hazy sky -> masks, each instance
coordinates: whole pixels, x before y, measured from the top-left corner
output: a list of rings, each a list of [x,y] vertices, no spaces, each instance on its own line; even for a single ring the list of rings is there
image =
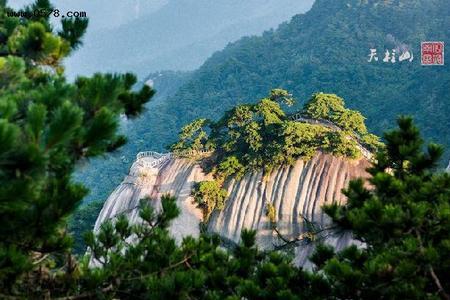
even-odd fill
[[[77,75],[89,75],[94,72],[119,72],[132,71],[140,76],[156,70],[191,70],[197,67],[216,50],[220,50],[228,43],[248,34],[258,34],[287,20],[293,15],[308,9],[314,0],[146,0],[50,0],[54,7],[63,15],[70,11],[85,11],[89,20],[88,30],[83,40],[84,46],[65,60],[66,74],[71,80]],[[30,3],[34,0],[7,0],[9,6],[17,10]],[[53,25],[58,29],[60,22],[60,17],[51,19]]]

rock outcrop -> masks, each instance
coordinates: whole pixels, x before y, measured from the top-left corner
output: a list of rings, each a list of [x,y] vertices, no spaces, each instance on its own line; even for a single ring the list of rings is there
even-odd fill
[[[267,249],[280,245],[280,239],[273,231],[266,213],[266,203],[271,203],[276,209],[277,228],[284,238],[293,239],[305,232],[304,218],[326,228],[330,222],[327,216],[323,214],[321,208],[323,204],[335,202],[341,203],[346,200],[341,191],[352,178],[368,176],[365,170],[370,164],[367,159],[349,160],[322,153],[318,153],[314,158],[306,162],[299,160],[292,166],[280,167],[264,177],[261,171],[249,174],[238,180],[232,179],[225,183],[229,196],[223,210],[213,212],[207,227],[210,232],[216,232],[227,241],[234,243],[239,241],[241,231],[245,228],[257,230],[257,242],[260,247]],[[138,211],[139,199],[150,197],[156,207],[160,206],[159,197],[166,192],[177,197],[182,214],[172,225],[171,231],[178,241],[187,235],[198,236],[202,213],[193,202],[190,193],[195,182],[213,179],[210,175],[205,174],[198,164],[186,159],[169,158],[156,167],[150,166],[155,157],[141,157],[132,166],[129,174],[121,184],[111,195],[106,202],[96,222],[95,231],[101,223],[122,213],[127,214],[132,222],[139,222]],[[327,241],[339,249],[351,243],[351,234],[327,237]],[[296,264],[304,265],[312,249],[309,245],[296,248]]]
[[[97,219],[93,231],[97,231],[102,223],[108,219],[112,219],[121,214],[125,214],[133,224],[140,221],[139,214],[139,204],[141,199],[148,198],[156,208],[160,209],[160,197],[164,194],[176,195],[178,205],[181,210],[181,214],[172,224],[171,232],[175,238],[179,241],[185,236],[190,235],[195,237],[199,235],[199,224],[202,218],[202,211],[196,207],[190,194],[194,183],[212,178],[204,174],[200,166],[186,159],[169,159],[156,167],[150,165],[155,159],[151,157],[142,157],[133,163],[128,176],[123,181],[113,192],[106,201]]]

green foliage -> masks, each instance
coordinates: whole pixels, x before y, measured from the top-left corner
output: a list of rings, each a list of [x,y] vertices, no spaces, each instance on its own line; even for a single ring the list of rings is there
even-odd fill
[[[345,111],[345,104],[343,99],[333,94],[328,94],[318,93],[314,94],[307,104],[305,105],[304,110],[305,114],[313,118],[318,119],[325,119],[332,120],[336,114]]]
[[[81,38],[86,31],[88,24],[88,20],[80,18],[71,18],[69,19],[64,19],[61,21],[62,29],[58,34],[61,38],[69,42],[72,49],[78,49],[82,44]]]
[[[368,133],[365,124],[365,117],[359,112],[345,108],[345,103],[343,99],[333,94],[327,94],[319,93],[314,95],[305,106],[304,111],[305,115],[317,119],[322,119],[331,121],[342,129],[351,133],[362,134]]]
[[[294,99],[292,94],[289,94],[286,90],[280,89],[274,89],[270,91],[269,98],[271,100],[279,103],[283,103],[289,106],[291,106],[295,104],[295,99]]]
[[[255,248],[255,232],[243,230],[241,234],[241,242],[231,251],[221,249],[219,237],[203,235],[197,239],[186,237],[179,246],[168,234],[168,224],[179,214],[175,198],[166,195],[162,197],[162,211],[156,212],[147,200],[143,201],[140,215],[143,220],[142,224],[131,226],[123,216],[111,222],[104,223],[97,234],[89,233],[86,237],[86,242],[90,246],[92,263],[89,268],[87,261],[77,267],[82,275],[78,277],[77,289],[70,293],[76,295],[79,289],[85,297],[99,297],[106,299],[129,298],[131,294],[133,298],[168,299],[277,299],[323,299],[329,290],[325,280],[318,275],[306,273],[301,269],[293,267],[289,258],[281,253],[264,253]],[[130,237],[135,241],[129,244]]]
[[[360,137],[359,141],[362,145],[366,147],[370,150],[374,152],[384,147],[384,144],[381,142],[379,137],[375,135],[370,133],[366,133],[361,136]]]
[[[245,173],[245,167],[240,163],[238,158],[235,156],[230,156],[226,158],[217,166],[217,173],[219,174],[224,178],[226,178],[233,175],[237,178],[241,178]]]
[[[348,198],[347,204],[342,206],[335,204],[324,207],[326,212],[341,230],[351,230],[356,239],[364,243],[364,247],[350,246],[338,252],[331,246],[318,244],[311,258],[313,269],[309,271],[293,266],[291,258],[278,251],[261,252],[255,246],[255,232],[243,230],[240,244],[230,250],[224,250],[220,245],[220,238],[216,236],[201,235],[197,240],[187,236],[179,245],[169,236],[168,225],[179,213],[175,198],[166,195],[161,198],[162,210],[156,211],[147,198],[142,201],[140,215],[143,222],[132,226],[123,215],[104,223],[97,234],[87,233],[86,242],[90,249],[90,256],[72,267],[72,273],[54,275],[52,295],[59,295],[111,299],[132,297],[158,299],[178,298],[204,299],[448,299],[450,261],[448,255],[450,236],[450,175],[434,172],[437,160],[442,153],[442,148],[432,144],[424,153],[423,144],[417,129],[408,118],[400,118],[399,129],[389,132],[385,136],[387,147],[378,153],[377,160],[369,171],[372,176],[369,180],[371,186],[367,187],[361,179],[352,180],[345,192]],[[313,242],[317,231],[314,224],[305,219],[306,232],[301,237]],[[204,190],[209,195],[217,195],[220,188],[216,182],[203,182]],[[266,213],[272,225],[276,225],[276,211],[273,204],[266,203]]]
[[[326,138],[326,147],[330,147],[331,152],[340,155],[356,158],[361,155],[358,154],[355,148],[357,142],[372,151],[376,151],[383,146],[378,137],[372,134],[368,133],[365,123],[365,118],[360,112],[345,108],[345,103],[343,99],[333,94],[316,93],[306,104],[304,110],[304,115],[316,119],[327,120],[332,122],[346,133],[353,140],[345,140],[346,136],[342,133],[333,132],[328,134]]]
[[[276,224],[277,220],[277,213],[275,208],[273,204],[271,203],[267,203],[266,206],[266,216],[268,217],[271,224]]]
[[[216,122],[208,122],[204,119],[199,119],[184,127],[180,136],[180,140],[172,146],[173,150],[184,149],[182,150],[204,149],[206,145],[215,145],[211,148],[216,149],[215,162],[215,176],[221,180],[234,175],[241,178],[247,171],[262,170],[269,172],[276,166],[294,163],[299,158],[307,160],[311,158],[320,150],[337,155],[356,159],[361,157],[360,144],[366,145],[370,143],[370,149],[375,150],[381,146],[374,135],[368,135],[364,122],[364,118],[360,113],[345,108],[343,99],[336,96],[322,93],[314,94],[311,100],[305,105],[303,119],[296,121],[290,119],[281,107],[282,103],[292,105],[295,101],[287,91],[280,89],[271,90],[268,97],[254,104],[245,104],[239,105],[224,114],[222,118]],[[204,128],[205,124],[209,124],[210,130]],[[359,135],[365,136],[364,141]]]
[[[340,131],[333,131],[335,132],[330,132],[325,135],[325,138],[323,143],[325,151],[326,151],[335,155],[340,156],[353,158],[355,159],[361,157],[361,153],[358,149],[358,143],[352,138],[344,132]]]
[[[450,74],[447,68],[423,68],[420,62],[420,43],[426,37],[433,37],[437,40],[450,41],[450,31],[442,28],[448,28],[448,14],[450,2],[445,0],[383,1],[336,0],[332,1],[315,1],[312,9],[306,13],[296,15],[289,21],[259,36],[246,37],[228,45],[224,50],[215,53],[197,70],[185,75],[163,72],[163,76],[150,74],[158,92],[153,101],[142,118],[127,123],[124,129],[130,142],[114,154],[108,154],[105,159],[92,160],[89,167],[81,169],[76,178],[92,190],[85,200],[105,199],[122,180],[137,152],[151,150],[164,152],[165,146],[176,142],[179,130],[185,125],[200,117],[215,121],[221,118],[225,112],[242,103],[249,103],[265,97],[270,88],[279,87],[288,90],[298,99],[307,99],[317,91],[336,94],[344,98],[347,107],[361,112],[367,119],[366,123],[370,132],[380,135],[387,128],[393,127],[398,114],[412,115],[426,138],[440,143],[450,150],[450,108],[449,104]],[[399,41],[414,53],[414,61],[391,64],[381,62],[384,49],[397,49]],[[367,63],[370,47],[378,49],[379,63]],[[19,21],[10,17],[0,28],[2,33],[15,28],[11,23]],[[123,43],[125,48],[117,52],[117,57],[122,57],[129,47],[129,43]],[[448,149],[440,165],[447,166],[450,156]],[[117,32],[113,30],[108,40],[116,40]],[[297,103],[290,112],[299,110],[303,103]],[[151,53],[146,43],[143,54]],[[291,1],[293,5],[302,5],[303,1]],[[149,70],[149,64],[143,64],[142,69]],[[120,60],[114,59],[110,65],[115,65]],[[136,28],[130,23],[130,33]],[[0,50],[5,46],[0,42]]]
[[[183,127],[179,135],[179,141],[175,144],[171,146],[171,150],[176,153],[180,153],[193,151],[196,152],[203,151],[207,150],[207,141],[208,135],[204,129],[207,124],[208,124],[208,120],[204,119],[198,119]]]
[[[0,52],[0,213],[3,222],[0,231],[0,289],[2,298],[48,299],[57,297],[115,299],[119,298],[188,299],[449,299],[450,241],[450,175],[433,171],[443,150],[432,143],[423,151],[423,142],[411,119],[400,118],[399,129],[386,133],[385,138],[387,145],[370,170],[370,187],[366,187],[361,180],[352,181],[345,193],[349,199],[346,206],[326,206],[326,211],[339,226],[354,233],[355,238],[365,243],[365,247],[352,246],[336,254],[330,247],[320,246],[313,258],[317,268],[312,273],[292,266],[292,261],[281,253],[262,253],[254,246],[255,232],[243,230],[241,243],[231,251],[222,250],[218,237],[202,236],[198,239],[187,238],[179,245],[169,235],[168,226],[179,213],[174,197],[164,196],[161,200],[161,210],[156,211],[145,198],[139,215],[143,222],[132,226],[124,216],[105,223],[97,234],[88,233],[85,238],[91,254],[78,263],[70,254],[71,239],[65,229],[67,219],[86,193],[86,188],[71,181],[76,162],[114,148],[124,142],[116,133],[117,119],[121,112],[131,116],[140,111],[149,89],[134,94],[129,91],[133,81],[133,76],[95,75],[91,78],[81,78],[74,84],[67,83],[62,75],[61,60],[77,46],[77,33],[53,34],[47,17],[36,20],[12,20],[6,17],[4,1],[0,5]],[[211,138],[220,147],[225,171],[260,166],[268,162],[281,147],[284,128],[294,136],[310,141],[310,137],[302,129],[289,125],[277,101],[269,97],[260,105],[241,106],[212,127]],[[216,182],[204,189],[212,196],[224,196]],[[48,0],[39,0],[29,9],[50,7]],[[346,123],[351,128],[361,127],[354,114]],[[335,137],[338,144],[353,140],[341,135]]]
[[[0,218],[6,222],[0,229],[0,290],[7,292],[25,291],[30,288],[39,291],[40,279],[45,286],[45,280],[35,276],[37,270],[50,270],[71,263],[60,258],[67,254],[72,244],[72,239],[66,231],[66,222],[88,191],[80,184],[74,183],[72,176],[75,166],[79,161],[114,149],[122,143],[124,138],[117,133],[119,115],[124,113],[130,117],[139,111],[152,94],[148,88],[135,92],[129,91],[136,80],[133,75],[95,75],[91,78],[78,78],[74,84],[66,82],[60,62],[77,47],[87,24],[85,20],[74,21],[71,25],[66,24],[58,34],[53,32],[48,17],[16,20],[5,15],[5,5],[1,3],[0,10],[1,35],[0,82]],[[51,8],[47,0],[38,0],[27,10]],[[131,106],[129,98],[134,99]]]
[[[206,222],[209,218],[212,212],[216,209],[220,210],[224,208],[225,201],[228,195],[226,190],[222,188],[218,181],[201,181],[203,182],[196,183],[193,189],[192,194],[195,200],[203,210],[204,214],[204,219]]]
[[[322,142],[329,130],[323,126],[304,123],[289,121],[283,123],[282,130],[280,134],[282,141],[282,145],[280,151],[277,156],[274,157],[274,161],[281,163],[286,163],[290,164],[294,163],[295,159],[302,156],[306,160],[311,158],[315,155],[317,150],[323,146]]]
[[[359,134],[363,134],[367,132],[367,129],[365,125],[365,119],[360,112],[352,110],[346,109],[343,111],[337,113],[331,117],[331,120],[336,123],[339,127],[347,131],[355,132]]]
[[[415,0],[410,5],[408,1],[382,1],[336,0],[331,3],[324,1],[315,1],[311,10],[304,14],[296,15],[288,22],[259,36],[243,38],[211,56],[172,97],[168,98],[160,108],[158,121],[152,124],[151,135],[159,138],[157,143],[148,144],[147,149],[171,143],[176,139],[172,127],[178,128],[198,117],[219,120],[223,113],[242,103],[252,103],[266,96],[268,90],[277,87],[290,91],[296,99],[305,99],[318,90],[344,97],[347,107],[361,112],[367,119],[366,123],[371,132],[380,135],[387,128],[394,126],[398,114],[412,115],[428,139],[440,142],[450,150],[450,110],[449,106],[450,74],[447,68],[422,68],[420,61],[420,43],[425,37],[432,36],[439,40],[445,41],[450,39],[450,31],[441,29],[447,27],[450,2],[443,0]],[[399,41],[414,54],[414,62],[382,63],[385,50],[397,49]],[[369,48],[378,48],[379,63],[368,63]],[[447,165],[450,151],[442,161]],[[296,105],[292,110],[299,110],[302,105]],[[397,58],[402,53],[397,50]]]
[[[351,247],[336,255],[331,255],[331,251],[321,249],[314,255],[314,261],[332,284],[332,295],[336,298],[381,299],[448,299],[450,290],[449,278],[450,260],[448,255],[450,240],[450,176],[446,173],[435,173],[434,170],[443,151],[441,147],[431,144],[424,151],[423,143],[418,130],[409,118],[398,119],[399,129],[385,133],[386,150],[378,153],[376,162],[369,170],[371,187],[365,186],[362,180],[354,180],[344,192],[348,198],[346,206],[326,205],[325,210],[339,226],[353,232],[355,238],[365,243],[365,247],[361,248]]]

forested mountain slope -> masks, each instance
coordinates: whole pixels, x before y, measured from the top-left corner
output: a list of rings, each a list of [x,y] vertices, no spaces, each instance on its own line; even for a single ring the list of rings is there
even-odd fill
[[[420,45],[421,41],[448,41],[450,33],[450,2],[444,0],[382,1],[337,0],[333,1],[318,0],[309,12],[294,17],[291,22],[282,25],[276,30],[267,32],[261,37],[244,38],[212,56],[172,98],[167,101],[164,109],[153,116],[149,129],[162,143],[172,140],[176,132],[182,124],[198,116],[216,118],[225,110],[237,103],[248,102],[261,96],[270,88],[279,87],[293,91],[294,96],[301,99],[317,90],[343,95],[349,107],[359,110],[366,116],[369,128],[377,134],[392,126],[398,114],[409,114],[414,116],[426,137],[443,144],[448,148],[450,144],[450,94],[450,72],[448,66],[421,66]],[[385,50],[397,49],[396,63],[383,63]],[[398,62],[399,54],[407,50],[413,53],[415,60]],[[377,48],[379,62],[368,62],[371,48]]]

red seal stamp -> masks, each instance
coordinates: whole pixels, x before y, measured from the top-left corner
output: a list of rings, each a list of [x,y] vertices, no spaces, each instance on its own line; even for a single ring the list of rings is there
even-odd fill
[[[444,65],[444,42],[422,42],[421,45],[421,59],[422,65],[427,66],[431,66]]]

